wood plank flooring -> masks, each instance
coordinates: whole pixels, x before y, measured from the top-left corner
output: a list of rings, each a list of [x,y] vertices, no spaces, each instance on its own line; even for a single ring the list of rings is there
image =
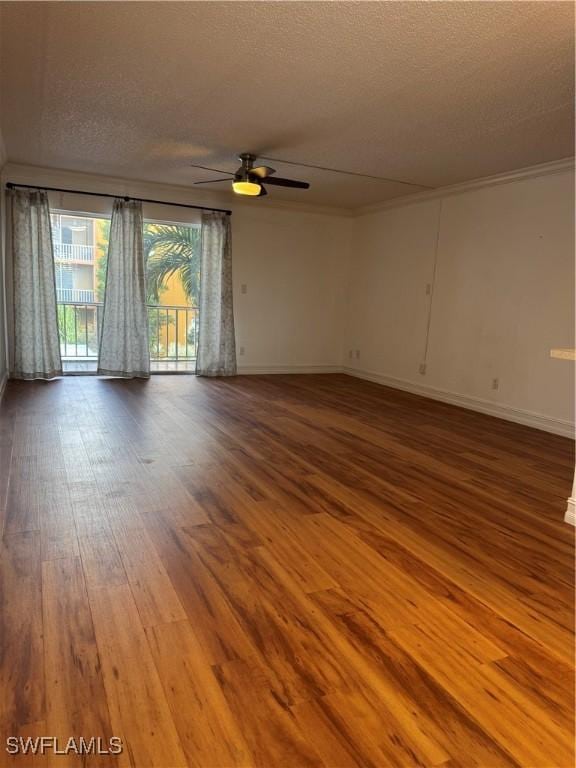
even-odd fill
[[[573,444],[569,440],[340,375],[239,377],[225,380],[165,376],[138,383],[75,377],[48,383],[9,383],[0,411],[1,651],[0,765],[289,768],[486,767],[568,768],[574,764],[574,530],[562,522],[573,471]],[[6,736],[121,737],[125,749],[120,756],[6,756]]]

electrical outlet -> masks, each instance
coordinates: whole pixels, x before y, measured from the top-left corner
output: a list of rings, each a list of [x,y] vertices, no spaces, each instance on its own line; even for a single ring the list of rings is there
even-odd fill
[[[426,363],[421,363],[419,366],[419,372],[421,375],[425,375],[426,373]]]
[[[499,379],[497,378],[493,378],[492,381],[492,389],[494,390],[498,390],[499,388]]]
[[[360,350],[357,349],[355,352],[355,357],[356,359],[360,359]]]
[[[240,346],[239,350],[239,354],[240,356],[244,356],[245,354],[245,348],[244,346]]]
[[[241,284],[241,294],[247,294],[247,284]]]

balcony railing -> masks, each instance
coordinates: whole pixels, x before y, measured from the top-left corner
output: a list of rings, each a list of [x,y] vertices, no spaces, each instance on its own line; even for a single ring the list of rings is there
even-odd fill
[[[196,359],[198,335],[198,311],[196,307],[176,306],[148,305],[148,320],[150,359],[155,362],[168,361],[187,361]],[[69,360],[96,361],[98,356],[98,343],[100,331],[103,304],[91,301],[64,301],[58,300],[58,320],[62,359]]]
[[[73,261],[94,262],[94,246],[90,245],[83,245],[53,242],[54,256],[57,260]]]
[[[154,305],[148,304],[148,321],[151,361],[169,360],[173,361],[186,360],[195,360],[196,356],[198,340],[199,318],[197,307]]]
[[[57,288],[57,299],[58,303],[73,303],[90,304],[94,303],[94,291],[90,289]]]

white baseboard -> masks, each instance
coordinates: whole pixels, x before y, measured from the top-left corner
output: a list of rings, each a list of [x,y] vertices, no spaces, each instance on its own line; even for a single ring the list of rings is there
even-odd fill
[[[574,424],[568,421],[559,419],[497,403],[479,398],[442,390],[427,385],[417,384],[409,381],[382,375],[374,372],[344,367],[343,372],[350,375],[394,388],[402,390],[503,419],[574,439]]]
[[[281,374],[301,374],[342,373],[390,387],[444,402],[464,408],[573,439],[575,435],[575,428],[573,423],[503,404],[475,397],[439,389],[434,387],[380,374],[372,371],[332,365],[258,366],[254,365],[239,365],[238,375]]]
[[[298,374],[331,373],[342,373],[342,366],[317,365],[272,366],[241,365],[238,368],[238,375],[274,374]]]
[[[262,366],[252,366],[239,366],[238,375],[277,374],[305,374],[342,373],[377,383],[462,407],[574,439],[574,426],[571,422],[550,417],[473,397],[447,391],[363,370],[331,365]],[[567,517],[576,518],[576,501],[570,498]],[[4,393],[8,379],[6,372],[0,381],[0,402]]]
[[[564,521],[576,527],[576,498],[569,498],[567,504],[567,509],[565,514]]]

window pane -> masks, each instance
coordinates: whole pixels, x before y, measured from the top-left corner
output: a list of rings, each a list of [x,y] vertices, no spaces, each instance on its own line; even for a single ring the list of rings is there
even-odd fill
[[[153,370],[190,370],[193,366],[189,363],[196,358],[198,323],[197,307],[198,303],[200,263],[200,229],[196,226],[151,222],[146,222],[144,226],[144,245],[147,275],[147,296],[149,307],[149,327],[150,349]]]

